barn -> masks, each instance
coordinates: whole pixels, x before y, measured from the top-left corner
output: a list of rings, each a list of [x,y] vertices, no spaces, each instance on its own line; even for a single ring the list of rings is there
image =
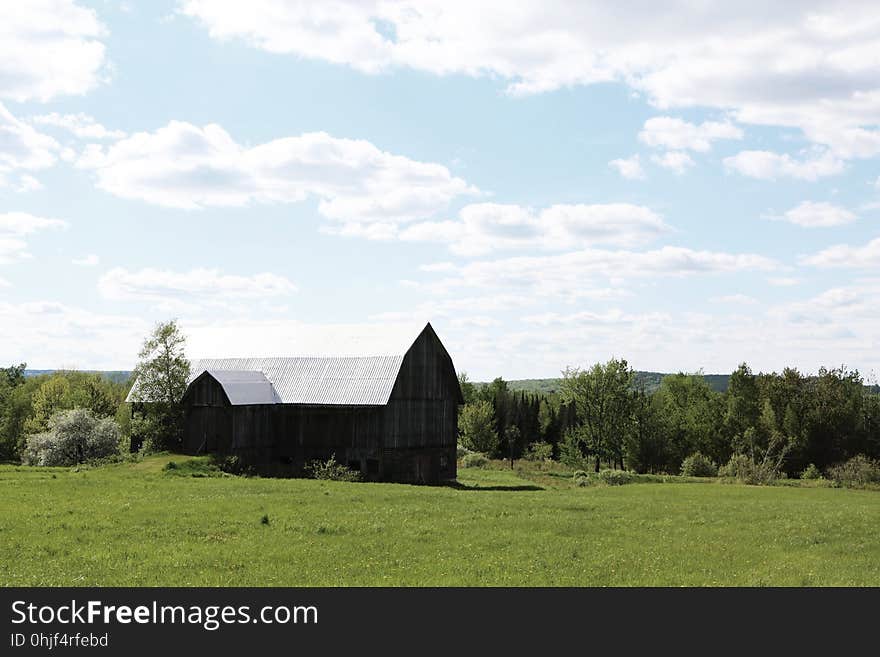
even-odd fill
[[[457,416],[463,397],[452,360],[429,322],[410,345],[397,353],[379,355],[204,359],[191,361],[191,378],[182,401],[184,409],[184,451],[190,454],[234,455],[244,464],[271,469],[281,466],[296,474],[309,462],[334,457],[338,461],[360,471],[365,479],[412,483],[435,483],[456,478]]]

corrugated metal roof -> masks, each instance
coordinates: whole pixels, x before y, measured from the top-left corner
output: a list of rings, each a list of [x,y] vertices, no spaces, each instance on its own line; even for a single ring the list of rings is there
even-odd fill
[[[191,361],[191,374],[189,383],[207,370],[217,378],[222,372],[261,373],[274,389],[281,404],[324,405],[386,405],[389,400],[403,361],[403,355],[387,356],[337,357],[234,358],[222,359],[196,359]],[[127,401],[133,401],[136,387],[130,393]]]
[[[206,372],[220,384],[227,396],[231,405],[257,405],[282,403],[273,385],[261,371],[211,369],[207,369],[196,374],[196,378]]]

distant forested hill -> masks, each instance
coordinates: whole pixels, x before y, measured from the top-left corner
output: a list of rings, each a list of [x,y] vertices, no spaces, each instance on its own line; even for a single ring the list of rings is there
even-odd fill
[[[127,371],[104,371],[86,370],[86,372],[91,373],[95,372],[103,376],[114,383],[125,383],[130,377],[133,372]],[[31,377],[47,374],[51,374],[59,370],[41,370],[27,369],[24,376]]]
[[[542,393],[546,394],[559,391],[561,378],[551,378],[549,379],[529,379],[508,381],[509,388],[513,390]],[[635,388],[643,388],[650,393],[655,391],[659,386],[662,380],[669,373],[647,372],[637,371],[635,375]],[[703,376],[711,388],[719,392],[725,392],[728,386],[729,374],[709,374]]]

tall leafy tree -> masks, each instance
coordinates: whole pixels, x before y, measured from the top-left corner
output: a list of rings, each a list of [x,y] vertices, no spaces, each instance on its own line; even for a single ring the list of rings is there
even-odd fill
[[[469,404],[477,400],[477,395],[478,393],[476,384],[470,380],[466,372],[462,371],[458,376],[460,386],[465,404]]]
[[[659,388],[652,398],[666,439],[663,453],[666,459],[665,468],[667,472],[678,472],[683,459],[697,451],[717,462],[725,462],[730,454],[730,447],[720,432],[723,413],[722,396],[713,390],[702,375],[678,373],[664,377]]]
[[[20,445],[23,417],[20,391],[24,386],[26,380],[24,374],[27,365],[23,363],[0,369],[0,461],[17,459]]]
[[[659,396],[651,396],[643,388],[633,393],[632,420],[626,442],[626,460],[628,466],[640,473],[653,473],[667,469],[669,461],[669,441],[660,411]]]
[[[495,429],[492,404],[487,401],[476,401],[462,407],[459,422],[461,435],[460,440],[461,444],[468,449],[490,455],[494,453],[499,447],[499,437]]]
[[[186,388],[190,373],[190,364],[185,355],[186,338],[175,320],[157,323],[151,334],[147,337],[139,354],[139,361],[135,370],[136,382],[133,392],[133,398],[140,411],[137,420],[132,427],[133,441],[150,439],[157,448],[176,449],[182,444],[182,426],[183,422],[181,400]]]
[[[612,359],[604,364],[596,364],[588,370],[567,367],[563,374],[560,392],[561,399],[575,407],[580,424],[577,430],[568,434],[576,440],[583,455],[592,457],[598,472],[602,460],[612,461],[623,468],[624,445],[631,421],[633,371],[624,359]]]
[[[725,424],[729,437],[741,436],[748,428],[758,426],[761,412],[760,393],[757,378],[746,363],[742,363],[730,376],[726,399],[727,405],[725,416]]]

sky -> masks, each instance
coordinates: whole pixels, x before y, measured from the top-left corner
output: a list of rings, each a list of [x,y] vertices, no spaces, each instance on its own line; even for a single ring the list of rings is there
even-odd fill
[[[127,0],[0,0],[0,364],[27,362],[30,368],[131,369],[144,339],[157,321],[178,318],[192,357],[277,356],[346,350],[346,336],[377,336],[376,344],[405,344],[429,320],[461,370],[475,380],[555,377],[563,370],[617,357],[639,370],[728,373],[745,360],[756,372],[848,365],[873,381],[880,370],[880,6],[875,2],[683,2],[443,1]]]

